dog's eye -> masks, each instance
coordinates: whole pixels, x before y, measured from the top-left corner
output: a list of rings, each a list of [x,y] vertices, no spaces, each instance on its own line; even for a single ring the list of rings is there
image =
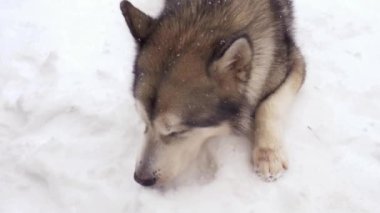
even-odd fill
[[[182,131],[173,132],[167,135],[169,137],[177,137],[189,131],[187,130],[180,130]]]

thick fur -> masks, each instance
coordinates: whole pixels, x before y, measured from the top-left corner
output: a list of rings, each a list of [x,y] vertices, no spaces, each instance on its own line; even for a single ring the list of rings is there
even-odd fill
[[[127,1],[121,2],[121,9],[128,25],[138,45],[138,52],[134,69],[135,75],[133,93],[137,101],[138,109],[147,125],[145,148],[137,164],[135,177],[138,182],[144,185],[167,182],[184,170],[197,155],[203,145],[209,138],[225,134],[234,133],[246,135],[253,143],[252,157],[254,168],[266,180],[273,180],[289,167],[281,143],[281,122],[292,100],[302,85],[305,75],[305,64],[302,56],[293,39],[292,14],[292,2],[288,0],[168,0],[161,16],[156,19],[150,18]]]

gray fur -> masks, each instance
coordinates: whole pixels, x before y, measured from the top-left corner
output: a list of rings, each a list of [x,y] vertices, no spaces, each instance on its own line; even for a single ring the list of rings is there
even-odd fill
[[[155,19],[145,17],[142,12],[135,8],[127,1],[121,2],[121,9],[129,27],[138,44],[139,50],[135,65],[135,75],[133,91],[135,98],[141,102],[148,116],[150,125],[161,115],[169,112],[180,116],[185,126],[201,128],[218,125],[226,121],[237,132],[249,135],[253,132],[251,121],[259,104],[280,88],[293,68],[296,58],[302,58],[293,38],[293,31],[292,2],[288,0],[167,0],[165,8],[160,16]],[[241,39],[246,40],[245,46],[239,47],[243,49],[231,56],[232,63],[228,67],[228,71],[220,72],[223,56]],[[248,63],[237,63],[248,56],[239,54],[249,54]],[[244,47],[251,49],[243,51]],[[304,76],[304,72],[299,74]]]

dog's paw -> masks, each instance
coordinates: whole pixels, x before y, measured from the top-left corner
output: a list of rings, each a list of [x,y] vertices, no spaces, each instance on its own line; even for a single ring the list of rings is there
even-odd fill
[[[288,163],[283,149],[281,148],[272,149],[270,148],[255,147],[252,154],[253,166],[255,171],[263,180],[268,182],[272,182],[276,180],[286,171],[288,167]]]

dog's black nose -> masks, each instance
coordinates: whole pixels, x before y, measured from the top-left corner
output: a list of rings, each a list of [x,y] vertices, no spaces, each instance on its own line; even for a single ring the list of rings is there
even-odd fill
[[[143,186],[153,186],[156,182],[157,181],[156,177],[145,177],[137,175],[137,173],[134,173],[134,177],[135,181]]]

